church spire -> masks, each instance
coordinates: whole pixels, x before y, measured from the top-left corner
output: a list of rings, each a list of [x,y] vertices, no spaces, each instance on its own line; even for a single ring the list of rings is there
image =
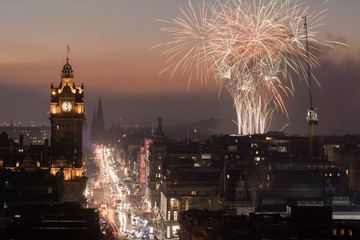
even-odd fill
[[[96,123],[98,131],[98,133],[102,135],[103,131],[104,133],[105,127],[104,118],[102,109],[102,105],[101,98],[99,98],[97,113],[96,122],[98,123]]]
[[[91,125],[91,138],[92,140],[96,140],[96,114],[95,109],[94,107],[93,113]]]
[[[157,128],[155,136],[157,135],[159,136],[163,136],[164,134],[162,128],[162,118],[158,117],[160,118],[157,118],[158,125]]]
[[[162,120],[160,117],[158,118],[157,119],[158,124],[155,135],[154,142],[157,143],[161,144],[164,143],[165,138],[162,128]]]
[[[92,121],[91,126],[91,138],[92,140],[101,142],[103,140],[103,136],[105,131],[105,127],[103,114],[102,107],[101,98],[99,98],[98,106],[96,112],[94,107],[94,109]]]

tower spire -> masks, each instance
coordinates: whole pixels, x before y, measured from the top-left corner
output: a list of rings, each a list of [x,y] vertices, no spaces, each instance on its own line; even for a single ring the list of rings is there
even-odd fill
[[[102,140],[102,136],[103,136],[105,130],[105,126],[103,113],[102,106],[101,98],[99,98],[97,111],[96,118],[96,131],[98,139],[98,140]]]
[[[91,138],[92,140],[96,140],[97,136],[96,135],[96,112],[94,107],[93,113],[91,125]]]
[[[68,44],[67,45],[67,53],[66,57],[67,55],[66,59],[68,62],[69,58],[70,48]]]

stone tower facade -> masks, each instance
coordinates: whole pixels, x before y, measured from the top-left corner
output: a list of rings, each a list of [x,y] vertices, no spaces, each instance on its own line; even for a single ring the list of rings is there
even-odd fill
[[[64,197],[63,201],[74,201],[82,203],[84,199],[83,193],[86,186],[85,184],[86,180],[83,173],[83,163],[82,142],[84,115],[84,86],[76,87],[74,81],[74,73],[67,57],[66,62],[62,70],[60,86],[55,88],[51,83],[50,96],[50,111],[51,133],[52,162],[51,169],[52,174],[64,174]]]

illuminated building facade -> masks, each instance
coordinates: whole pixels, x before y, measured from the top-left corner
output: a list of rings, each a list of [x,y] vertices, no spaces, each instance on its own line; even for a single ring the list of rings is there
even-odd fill
[[[148,184],[147,178],[148,180],[149,174],[149,165],[148,160],[149,162],[149,156],[150,144],[154,143],[152,139],[145,139],[144,144],[144,146],[140,147],[140,157],[139,155],[140,161],[139,167],[140,179],[140,184],[143,185],[143,184],[146,185]]]
[[[78,87],[75,86],[73,69],[69,63],[68,57],[63,68],[61,76],[61,81],[59,87],[55,87],[51,83],[50,96],[50,111],[51,133],[51,143],[53,159],[51,169],[51,173],[63,172],[65,181],[64,184],[65,192],[63,201],[75,201],[83,203],[85,199],[83,195],[86,179],[83,174],[82,131],[83,133],[84,111],[84,104],[83,100],[84,96],[84,86]]]
[[[158,117],[158,124],[156,132],[154,137],[154,141],[150,148],[149,167],[150,172],[149,173],[149,183],[148,185],[151,192],[151,204],[153,208],[159,207],[160,199],[160,188],[161,182],[163,178],[164,166],[164,161],[167,154],[167,145],[165,136],[162,129],[162,119]]]
[[[161,220],[166,232],[166,239],[179,237],[179,218],[180,212],[189,210],[190,209],[207,209],[213,211],[220,210],[221,208],[218,200],[218,196],[221,191],[221,188],[218,180],[221,179],[222,169],[204,168],[180,168],[175,170],[167,170],[166,177],[165,175],[166,180],[162,181],[160,197],[160,210],[162,219]]]

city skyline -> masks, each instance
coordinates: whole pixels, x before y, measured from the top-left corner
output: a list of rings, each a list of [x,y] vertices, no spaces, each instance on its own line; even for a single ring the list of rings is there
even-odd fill
[[[178,15],[178,7],[186,5],[187,1],[174,2],[155,0],[153,1],[107,1],[103,3],[95,1],[58,2],[34,1],[30,3],[25,1],[0,3],[1,16],[0,20],[2,32],[1,42],[0,71],[1,100],[0,107],[2,114],[0,121],[35,121],[41,124],[49,124],[48,117],[49,107],[48,103],[50,83],[59,84],[61,69],[65,62],[67,44],[71,47],[70,62],[75,72],[75,84],[79,86],[84,83],[87,94],[85,102],[88,125],[99,97],[102,97],[105,120],[108,125],[120,119],[137,119],[139,123],[151,126],[159,115],[164,118],[164,124],[194,121],[212,117],[226,119],[228,123],[226,128],[231,133],[236,132],[236,126],[232,122],[235,117],[235,110],[232,106],[230,97],[223,91],[218,99],[218,91],[214,81],[209,81],[207,87],[199,81],[192,81],[188,91],[186,77],[175,76],[171,81],[169,73],[158,75],[166,66],[166,58],[160,56],[161,49],[148,50],[154,46],[165,41],[166,35],[157,30],[164,26],[155,19],[170,19]],[[314,88],[314,100],[318,108],[319,124],[315,130],[315,134],[331,134],[360,133],[358,124],[360,106],[357,100],[359,85],[359,74],[357,69],[360,61],[357,55],[360,49],[358,42],[359,32],[354,31],[359,20],[356,11],[360,7],[360,3],[355,0],[344,3],[335,0],[312,2],[299,0],[317,11],[328,8],[324,21],[326,25],[320,28],[320,35],[327,35],[327,39],[338,40],[347,43],[349,47],[338,46],[335,50],[325,49],[319,57],[321,68],[316,70],[316,75],[321,84],[321,89]],[[270,130],[279,130],[289,122],[284,131],[288,133],[307,134],[305,118],[308,102],[306,83],[295,82],[296,86],[295,97],[286,100],[290,120],[276,112]]]

